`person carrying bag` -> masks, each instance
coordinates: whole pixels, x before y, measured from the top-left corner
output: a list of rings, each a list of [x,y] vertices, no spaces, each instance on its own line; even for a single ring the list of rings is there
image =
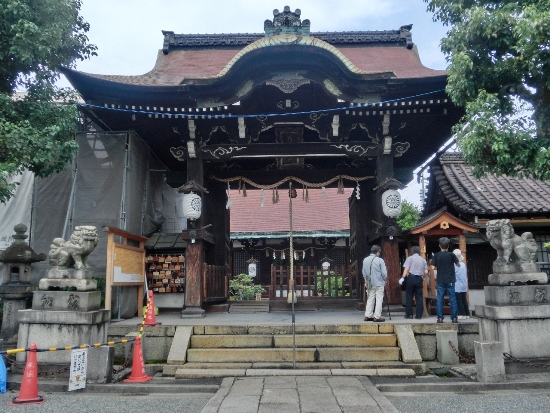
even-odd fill
[[[386,320],[381,317],[383,299],[384,295],[384,290],[387,277],[387,269],[384,260],[380,258],[381,250],[380,246],[374,244],[371,248],[371,254],[363,260],[363,264],[362,273],[365,278],[365,284],[368,296],[366,305],[364,321],[382,322]]]

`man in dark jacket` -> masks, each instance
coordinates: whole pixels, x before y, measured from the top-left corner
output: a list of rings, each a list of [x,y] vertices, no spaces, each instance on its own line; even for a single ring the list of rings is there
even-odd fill
[[[443,323],[444,316],[443,313],[443,306],[444,294],[447,291],[451,307],[451,317],[452,323],[458,323],[458,310],[455,292],[455,284],[456,280],[454,266],[459,267],[460,265],[457,256],[448,250],[451,241],[446,237],[441,237],[439,241],[440,252],[435,254],[432,264],[437,271],[436,281],[437,285],[437,303],[436,307],[437,315],[437,323]]]

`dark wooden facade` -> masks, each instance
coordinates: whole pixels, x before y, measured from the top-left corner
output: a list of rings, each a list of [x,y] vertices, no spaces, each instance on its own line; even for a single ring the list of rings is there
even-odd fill
[[[167,179],[175,187],[191,181],[209,189],[203,196],[203,215],[194,223],[197,229],[208,226],[203,235],[185,238],[196,240],[187,247],[187,306],[198,309],[205,300],[200,286],[202,263],[223,267],[229,263],[229,234],[225,192],[228,184],[279,190],[283,203],[290,184],[315,187],[359,184],[360,197],[352,200],[350,207],[351,234],[350,238],[351,268],[354,277],[360,277],[360,263],[373,243],[381,244],[390,274],[389,301],[399,302],[398,280],[400,272],[395,223],[382,213],[380,197],[385,190],[398,187],[412,179],[412,171],[450,136],[452,126],[463,113],[450,102],[445,92],[446,72],[427,69],[421,64],[410,33],[411,25],[383,32],[310,33],[310,24],[285,8],[282,19],[265,22],[265,34],[240,35],[186,35],[164,32],[164,44],[154,69],[143,76],[114,76],[92,75],[66,69],[64,73],[86,101],[81,110],[97,127],[107,130],[132,130],[143,139],[167,169]]]

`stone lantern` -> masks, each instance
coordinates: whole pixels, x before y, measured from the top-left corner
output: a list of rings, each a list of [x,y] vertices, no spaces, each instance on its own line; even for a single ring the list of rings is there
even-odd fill
[[[14,227],[15,235],[13,235],[14,241],[6,250],[0,253],[0,262],[4,263],[4,268],[0,281],[0,297],[4,303],[3,311],[2,328],[0,333],[0,337],[8,342],[12,342],[18,331],[18,310],[25,309],[26,305],[26,299],[32,297],[33,291],[36,290],[36,285],[31,285],[31,265],[35,262],[44,261],[47,256],[43,253],[37,255],[25,240],[29,237],[25,234],[28,228],[23,224],[19,224]]]

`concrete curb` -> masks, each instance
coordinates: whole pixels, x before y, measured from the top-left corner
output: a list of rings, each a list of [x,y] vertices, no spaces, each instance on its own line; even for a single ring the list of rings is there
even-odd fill
[[[458,382],[454,381],[450,383],[410,383],[412,382],[393,384],[379,384],[375,386],[380,392],[387,393],[420,392],[428,392],[426,393],[436,392],[469,393],[483,391],[494,391],[509,390],[550,389],[550,381],[510,381],[498,383],[463,382]]]
[[[359,376],[382,377],[415,377],[416,375],[413,369],[404,368],[390,369],[384,369],[379,369],[280,369],[178,369],[175,374],[178,379],[226,377],[261,377],[284,376]]]

